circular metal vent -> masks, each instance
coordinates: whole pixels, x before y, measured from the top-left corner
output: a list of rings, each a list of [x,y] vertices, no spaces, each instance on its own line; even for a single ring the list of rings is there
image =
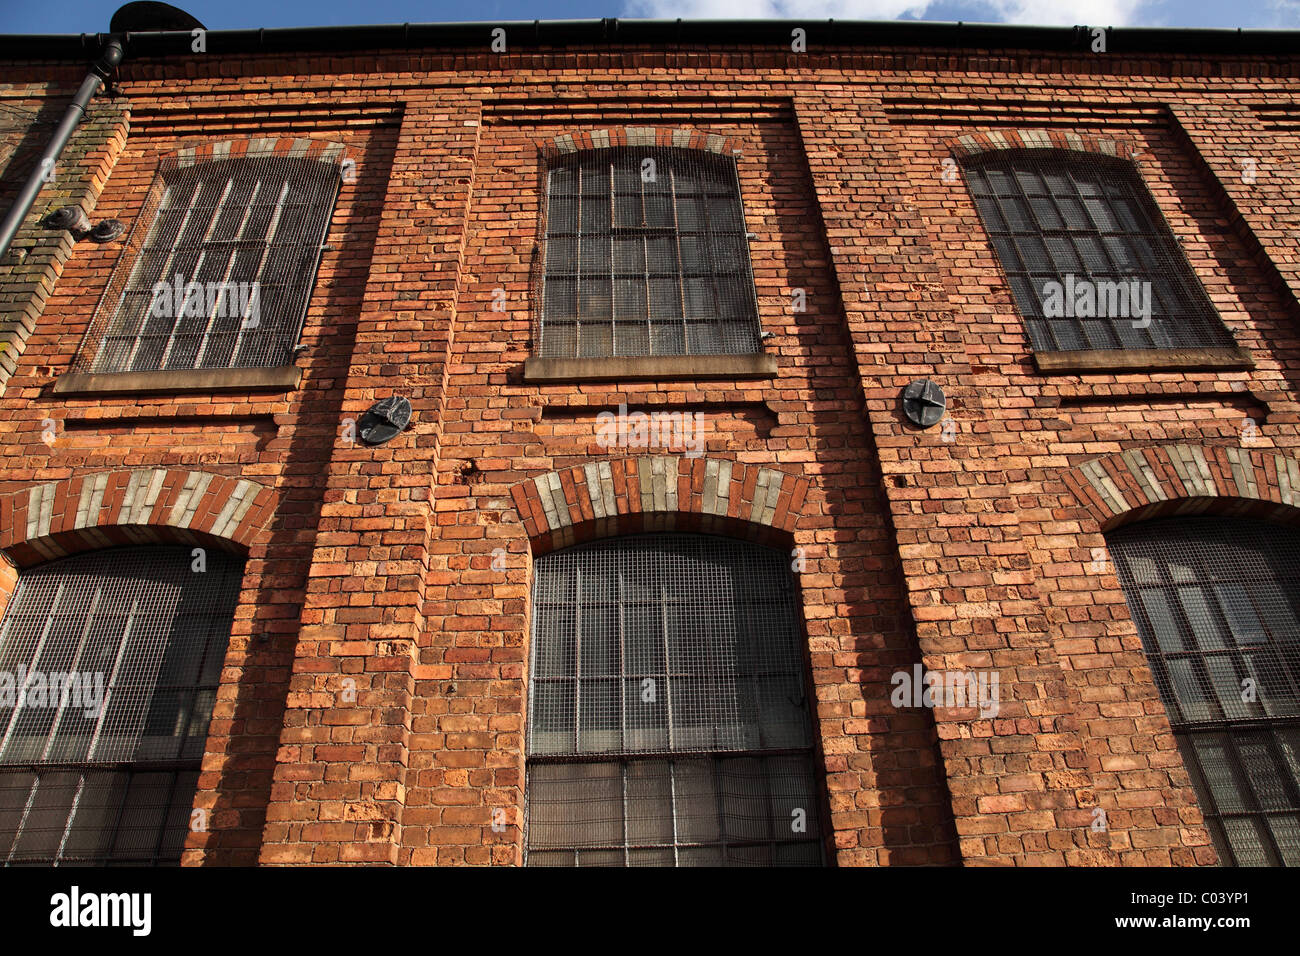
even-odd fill
[[[359,423],[359,431],[362,441],[369,445],[377,445],[385,443],[404,430],[410,420],[412,411],[410,403],[406,398],[394,396],[376,403],[363,415]]]
[[[941,388],[931,380],[925,379],[910,383],[903,392],[903,409],[906,416],[911,423],[921,428],[927,428],[941,421],[946,405],[946,398]]]

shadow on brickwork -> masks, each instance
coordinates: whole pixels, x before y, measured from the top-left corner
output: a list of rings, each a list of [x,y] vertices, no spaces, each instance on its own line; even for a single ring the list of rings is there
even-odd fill
[[[867,848],[891,864],[958,864],[959,858],[952,807],[932,710],[899,710],[890,705],[891,674],[908,670],[921,658],[904,589],[896,539],[883,489],[877,452],[869,426],[842,301],[832,272],[829,246],[806,163],[800,162],[797,202],[776,201],[777,234],[787,238],[778,266],[789,274],[789,286],[807,288],[807,310],[792,349],[803,354],[813,396],[844,395],[848,407],[842,410],[812,409],[811,445],[821,466],[820,481],[841,557],[833,571],[843,575],[847,599],[846,618],[852,621],[853,668],[864,674],[859,685],[869,721],[883,723],[883,730],[869,734],[869,750],[846,755],[844,773],[861,773],[880,802],[881,844]],[[789,142],[798,132],[766,128],[762,146],[771,156],[803,155],[802,144]],[[843,367],[825,361],[827,354],[846,357]],[[862,812],[862,808],[844,808],[845,813]],[[836,772],[828,766],[827,779]]]
[[[240,817],[237,826],[213,828],[201,853],[202,865],[253,866],[258,862],[293,666],[307,584],[335,444],[340,434],[343,405],[355,342],[354,337],[377,237],[382,206],[387,192],[400,127],[376,128],[366,148],[367,175],[358,177],[350,216],[341,241],[335,241],[337,268],[329,287],[317,282],[313,311],[324,319],[320,334],[306,354],[298,415],[283,463],[279,505],[263,560],[249,560],[249,570],[259,563],[262,583],[240,681],[228,758],[215,787],[218,797],[212,817],[234,810]],[[340,225],[337,219],[331,224],[331,236]]]

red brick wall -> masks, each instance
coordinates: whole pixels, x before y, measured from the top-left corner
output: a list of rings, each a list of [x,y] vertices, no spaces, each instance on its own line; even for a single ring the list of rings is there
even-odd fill
[[[77,243],[0,400],[1,496],[8,494],[23,508],[33,486],[106,473],[123,479],[116,493],[105,494],[99,524],[107,532],[123,521],[118,513],[128,474],[138,469],[170,469],[178,492],[190,472],[249,481],[274,492],[278,507],[254,536],[239,536],[236,546],[248,559],[196,804],[209,810],[209,829],[191,836],[192,862],[254,863],[260,850],[276,750],[283,727],[290,671],[325,488],[324,465],[340,429],[343,384],[355,345],[353,336],[373,248],[378,211],[386,192],[394,139],[393,106],[384,107],[389,120],[371,118],[348,128],[337,123],[274,125],[248,116],[250,104],[204,116],[205,136],[183,136],[151,121],[148,99],[132,100],[136,123],[94,211],[94,219],[116,217],[132,225],[164,154],[208,141],[278,133],[343,142],[356,160],[357,181],[342,186],[315,290],[304,326],[303,386],[293,393],[203,393],[54,397],[51,385],[71,364],[123,244]],[[6,513],[0,531],[6,544],[25,541],[25,526]],[[145,523],[165,524],[170,504],[166,494]],[[71,489],[67,527],[74,526],[80,485]],[[29,564],[42,558],[19,545],[10,551]],[[88,545],[65,540],[58,544],[67,551]]]
[[[606,461],[626,477],[620,506],[598,533],[646,527],[634,457],[663,454],[680,462],[677,509],[654,518],[657,527],[701,528],[695,468],[725,460],[756,482],[765,468],[801,483],[768,540],[805,558],[799,579],[834,860],[843,865],[930,863],[1212,864],[1214,855],[1114,574],[1088,570],[1111,517],[1089,462],[1142,448],[1151,462],[1171,461],[1167,447],[1242,448],[1242,418],[1258,422],[1248,458],[1223,458],[1217,507],[1247,496],[1294,505],[1277,473],[1300,456],[1296,397],[1299,234],[1293,119],[1252,104],[1294,104],[1293,64],[1110,61],[960,54],[821,57],[755,49],[726,53],[284,56],[126,64],[120,85],[131,106],[131,130],[94,213],[133,222],[162,152],[215,139],[288,134],[343,142],[357,159],[356,183],[344,184],[306,324],[303,386],[291,393],[53,398],[49,385],[68,368],[121,246],[77,244],[0,401],[0,494],[121,469],[197,470],[257,482],[276,496],[275,514],[244,543],[249,561],[196,806],[213,810],[209,832],[192,835],[186,863],[516,864],[522,858],[524,721],[531,559],[559,542],[538,525],[532,479],[558,471],[566,502],[598,532],[575,467]],[[736,149],[762,323],[780,370],[773,379],[528,385],[530,266],[539,202],[539,142],[626,126],[720,134]],[[941,177],[955,138],[976,131],[1047,128],[1136,142],[1143,177],[1236,340],[1255,354],[1253,371],[1040,374],[965,185]],[[623,404],[702,413],[708,430],[704,458],[598,446],[595,415]],[[893,709],[889,676],[919,661],[934,669],[996,669],[1001,677],[1001,711]],[[378,449],[341,441],[342,423],[393,393],[412,400],[411,429]],[[901,387],[924,376],[946,388],[955,435],[905,428],[897,412]],[[1145,505],[1140,479],[1119,477],[1120,511]],[[41,65],[7,67],[0,80],[29,80]],[[1257,159],[1256,183],[1241,182],[1239,156]],[[41,440],[44,419],[59,423],[53,444]],[[805,290],[807,311],[793,311],[791,290]]]

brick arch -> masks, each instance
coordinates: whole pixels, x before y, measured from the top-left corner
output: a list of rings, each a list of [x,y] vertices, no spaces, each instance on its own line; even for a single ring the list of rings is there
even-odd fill
[[[811,482],[772,468],[701,457],[644,456],[598,461],[546,473],[518,483],[510,491],[535,555],[597,538],[640,531],[690,531],[724,534],[778,547],[788,547]]]
[[[209,162],[240,158],[251,154],[263,158],[269,156],[309,159],[324,163],[334,163],[343,160],[347,147],[344,143],[301,137],[250,137],[225,140],[176,149],[159,157],[163,163],[177,169]]]
[[[735,137],[687,128],[673,127],[620,126],[598,131],[576,131],[537,141],[538,149],[545,154],[563,154],[598,148],[638,146],[674,147],[699,150],[728,156],[739,151],[739,143]]]
[[[0,495],[0,552],[21,568],[87,550],[143,543],[204,543],[227,550],[245,553],[272,518],[278,500],[273,490],[250,480],[188,470],[141,469],[94,473],[37,485]]]
[[[1280,523],[1300,523],[1300,459],[1275,450],[1256,450],[1235,446],[1206,446],[1187,444],[1170,444],[1138,448],[1082,462],[1065,473],[1065,482],[1103,531],[1131,522],[1175,515],[1210,513],[1242,515]]]
[[[997,151],[1032,149],[1053,149],[1098,154],[1131,161],[1139,157],[1143,151],[1140,143],[1132,138],[1050,129],[1004,129],[973,132],[948,139],[945,144],[956,158],[972,158]]]

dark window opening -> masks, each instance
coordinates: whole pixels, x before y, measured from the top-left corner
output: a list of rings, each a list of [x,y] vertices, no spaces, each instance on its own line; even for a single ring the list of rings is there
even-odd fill
[[[189,369],[276,367],[291,365],[340,181],[338,166],[311,159],[265,156],[213,161],[187,167],[164,166],[153,191],[161,197],[142,212],[139,226],[148,228],[141,246],[122,258],[105,293],[82,356],[82,372],[107,373]]]
[[[1126,526],[1108,535],[1110,551],[1180,749],[1223,864],[1300,866],[1300,543],[1293,529],[1242,519],[1198,518],[1156,521]]]
[[[527,761],[527,861],[529,865],[820,865],[824,863],[817,766],[793,581],[784,555],[756,545],[703,535],[668,534],[621,537],[548,554],[538,561],[534,588]]]
[[[1234,343],[1143,183],[1129,164],[1118,159],[1052,150],[1005,151],[984,154],[967,162],[963,172],[1036,351],[1056,351],[1233,347]]]
[[[8,692],[0,701],[0,861],[7,865],[166,865],[178,863],[191,822],[191,809],[242,574],[242,561],[209,549],[199,571],[189,548],[124,548],[80,555],[24,571],[0,626],[0,674],[8,675]]]
[[[756,296],[735,161],[729,157],[687,149],[618,147],[558,155],[548,164],[538,317],[541,357],[578,357],[756,353],[759,349],[759,327]]]

